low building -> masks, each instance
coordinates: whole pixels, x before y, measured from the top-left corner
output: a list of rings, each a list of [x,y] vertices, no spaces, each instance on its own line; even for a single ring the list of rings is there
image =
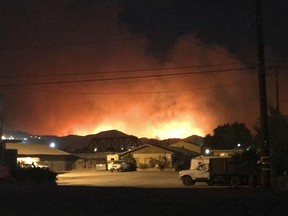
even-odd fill
[[[128,151],[124,152],[120,154],[121,159],[122,158],[126,156],[124,155],[131,154],[136,161],[137,163],[137,167],[140,167],[144,165],[149,166],[150,164],[151,159],[160,160],[166,160],[167,164],[169,168],[172,168],[173,163],[172,159],[174,152],[165,148],[160,148],[162,147],[154,146],[149,144],[145,144]]]
[[[76,169],[79,170],[83,169],[90,170],[96,169],[94,170],[107,170],[107,163],[106,156],[107,158],[107,153],[103,152],[99,153],[94,152],[92,153],[80,153],[74,154],[79,157],[79,158],[76,163]]]
[[[76,168],[76,160],[80,158],[67,152],[58,149],[52,148],[46,145],[38,144],[32,144],[10,143],[6,143],[6,149],[12,149],[17,150],[17,155],[18,161],[21,160],[25,163],[29,161],[33,162],[34,160],[45,164],[53,171],[68,171]]]

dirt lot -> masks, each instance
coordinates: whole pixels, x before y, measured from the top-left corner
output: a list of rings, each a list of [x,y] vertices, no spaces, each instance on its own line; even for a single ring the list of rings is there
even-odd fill
[[[98,175],[85,174],[85,175],[65,174],[61,176],[61,186],[30,185],[0,185],[1,202],[0,203],[0,216],[21,216],[30,215],[44,216],[48,215],[52,216],[75,215],[80,216],[107,215],[111,216],[126,215],[141,216],[154,215],[218,215],[287,215],[288,209],[288,194],[274,191],[258,191],[247,188],[234,188],[212,187],[183,187],[180,182],[178,187],[154,187],[157,185],[163,185],[167,177],[174,174],[166,172],[160,173],[136,173],[125,174],[134,176],[134,182],[149,182],[147,179],[154,180],[161,177],[162,179],[155,181],[155,185],[152,187],[150,182],[147,188],[143,185],[139,187],[126,186],[122,185],[124,181],[125,173],[102,173]],[[95,178],[99,178],[98,185],[102,180],[102,185],[94,186],[68,186],[74,178],[74,183],[83,181],[83,177],[87,180],[88,184],[92,182],[96,183]],[[105,187],[103,180],[106,174],[113,177],[124,178],[112,187],[110,180]],[[169,184],[174,185],[173,179],[169,177]]]

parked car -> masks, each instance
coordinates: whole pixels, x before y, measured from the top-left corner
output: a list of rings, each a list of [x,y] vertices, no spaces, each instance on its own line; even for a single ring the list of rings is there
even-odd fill
[[[111,167],[110,171],[112,172],[115,171],[121,172],[130,170],[129,169],[129,164],[128,164],[125,162],[121,160],[116,160],[118,161],[113,161]]]

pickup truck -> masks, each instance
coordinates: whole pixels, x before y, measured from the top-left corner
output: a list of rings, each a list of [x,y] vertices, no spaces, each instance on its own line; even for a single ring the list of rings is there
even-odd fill
[[[121,172],[130,170],[129,169],[129,164],[128,164],[125,162],[121,160],[117,160],[119,161],[113,161],[110,169],[111,172],[116,171]]]

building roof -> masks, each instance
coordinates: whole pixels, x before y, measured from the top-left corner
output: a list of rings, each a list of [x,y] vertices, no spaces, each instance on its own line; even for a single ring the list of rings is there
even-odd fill
[[[39,144],[30,144],[12,143],[6,143],[6,149],[17,149],[18,155],[28,155],[32,156],[33,155],[59,155],[57,156],[64,155],[71,155],[70,153],[57,149],[49,147],[50,146]]]
[[[96,159],[94,160],[101,159],[105,159],[106,161],[107,155],[108,154],[112,154],[109,152],[102,152],[98,153],[77,153],[73,154],[80,158],[87,159],[91,160],[92,158],[92,160]]]
[[[163,148],[161,148],[161,147],[148,144],[144,144],[140,146],[133,149],[129,151],[124,152],[120,154],[121,156],[131,153],[136,153],[134,152],[141,153],[163,153],[174,154],[174,152],[170,150]]]
[[[172,147],[181,148],[197,153],[201,153],[201,147],[199,145],[187,142],[181,141],[175,143],[169,146]]]

